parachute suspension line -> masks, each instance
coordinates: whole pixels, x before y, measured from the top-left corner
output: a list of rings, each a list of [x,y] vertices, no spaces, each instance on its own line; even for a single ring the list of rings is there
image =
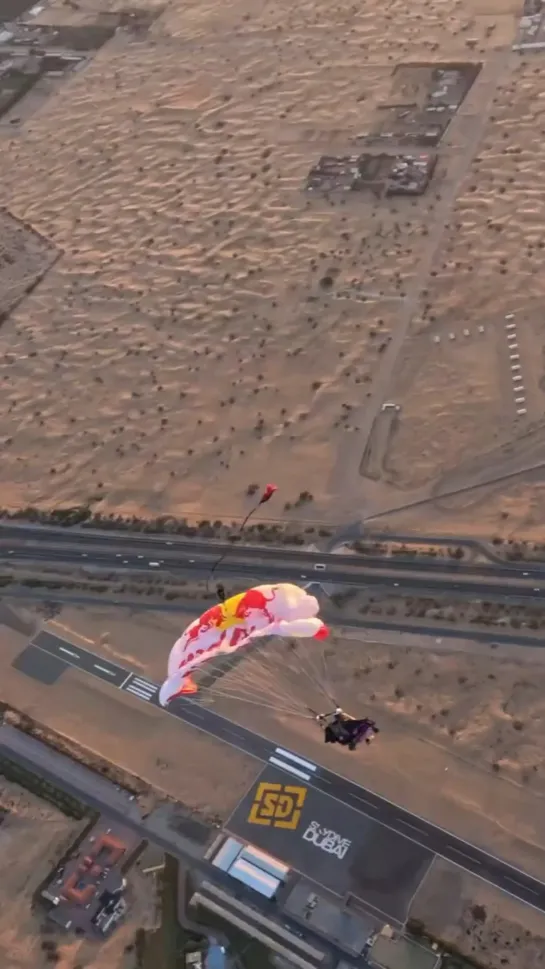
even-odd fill
[[[286,641],[289,652],[288,666],[299,678],[303,676],[312,684],[319,694],[333,702],[332,690],[328,683],[324,683],[319,671],[315,668],[314,660],[323,648],[321,644],[314,641],[307,641],[300,639],[293,641]]]
[[[260,673],[267,684],[267,691],[280,692],[282,696],[289,697],[298,709],[306,705],[300,695],[293,691],[292,684],[301,682],[302,676],[310,681],[322,696],[323,688],[308,673],[301,664],[294,664],[295,657],[294,652],[290,653],[289,659],[270,644],[258,644],[256,649],[242,661],[241,675],[251,682],[252,674]],[[286,668],[295,674],[293,678],[286,674]],[[265,652],[268,645],[269,651]]]
[[[313,650],[310,644],[305,643],[301,640],[297,640],[292,652],[293,659],[299,661],[298,666],[301,673],[307,677],[314,685],[318,690],[318,692],[337,705],[335,700],[332,695],[332,691],[328,683],[324,683],[322,678],[314,665],[314,659],[320,648],[317,643]]]
[[[212,697],[216,696],[223,698],[257,706],[261,709],[268,709],[274,712],[286,714],[290,716],[295,716],[304,719],[308,719],[310,715],[315,716],[314,711],[307,707],[310,713],[301,713],[300,706],[296,709],[289,707],[284,707],[271,703],[267,703],[260,699],[251,699],[236,693],[225,692],[212,690],[206,690],[208,695]],[[201,705],[207,705],[205,700]]]
[[[250,651],[233,656],[232,676],[239,680],[238,691],[244,689],[251,693],[263,694],[263,705],[272,708],[271,699],[275,701],[274,708],[285,711],[287,701],[300,716],[301,708],[310,711],[315,715],[314,708],[309,705],[308,699],[293,691],[292,685],[308,681],[316,695],[314,699],[320,703],[324,698],[335,707],[338,705],[329,684],[325,685],[319,672],[315,670],[313,661],[321,647],[316,642],[313,648],[309,646],[308,652],[312,654],[312,660],[305,654],[301,640],[297,640],[294,648],[290,649],[289,641],[283,640],[288,649],[281,652],[275,648],[269,639],[265,638],[262,642],[254,639]],[[230,683],[223,682],[220,688],[216,683],[208,692],[227,695],[231,687]],[[224,668],[224,675],[230,675]]]
[[[239,680],[239,688],[250,693],[261,693],[264,702],[269,702],[273,698],[277,706],[285,707],[288,702],[294,712],[300,710],[302,705],[300,697],[290,689],[286,677],[281,675],[281,670],[270,669],[259,649],[255,649],[249,654],[241,658],[239,663],[232,675]]]
[[[292,682],[301,682],[301,674],[307,677],[306,671],[300,667],[294,670],[295,677],[286,676],[285,663],[285,655],[277,653],[269,639],[265,639],[263,643],[254,639],[251,649],[246,653],[224,654],[206,665],[214,680],[214,674],[219,675],[210,686],[203,685],[202,689],[203,695],[240,699],[244,702],[249,702],[249,697],[260,705],[281,712],[301,716],[301,709],[309,710],[306,702],[290,688]],[[321,699],[324,692],[322,686],[311,680],[318,691]],[[269,654],[264,653],[269,646]],[[258,695],[259,700],[252,699]]]
[[[279,678],[278,673],[272,673],[255,655],[258,646],[254,642],[250,654],[242,655],[237,652],[223,654],[208,662],[206,669],[214,681],[210,686],[202,685],[203,694],[229,697],[233,697],[233,690],[241,691],[245,687],[250,692],[262,694],[262,706],[270,701],[271,697],[277,701],[276,707],[286,712],[298,713],[302,706],[301,700],[288,689]],[[289,712],[286,706],[287,701],[292,704]],[[241,700],[249,700],[247,696],[240,696]]]
[[[322,655],[322,661],[324,672],[324,677],[326,682],[330,688],[333,694],[333,688],[331,684],[331,680],[329,672],[327,666],[327,645],[324,644]]]
[[[277,490],[277,486],[273,484],[267,484],[258,501],[252,509],[251,509],[243,520],[236,535],[240,537],[250,519],[262,505],[269,501]],[[207,578],[206,591],[208,594],[210,585],[219,566],[225,558],[230,550],[226,549],[220,556],[214,564]],[[225,593],[222,586],[218,586],[217,590],[220,601],[225,601]]]
[[[290,701],[293,709],[299,709],[300,705],[295,698],[291,696],[283,690],[275,689],[278,685],[268,677],[260,675],[261,670],[257,674],[253,671],[248,671],[246,675],[240,678],[236,677],[235,682],[226,682],[224,678],[214,683],[209,687],[205,687],[203,692],[212,694],[228,696],[234,693],[243,694],[243,698],[259,696],[264,702],[277,701],[277,705],[285,707]]]

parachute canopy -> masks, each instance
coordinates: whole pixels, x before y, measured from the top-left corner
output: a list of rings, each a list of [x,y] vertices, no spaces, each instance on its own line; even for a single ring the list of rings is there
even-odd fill
[[[294,584],[284,583],[254,587],[213,606],[190,624],[172,648],[168,662],[168,677],[161,687],[159,701],[164,706],[178,695],[198,692],[189,673],[220,655],[233,653],[258,637],[289,636],[300,638],[324,639],[329,634],[326,625],[318,618],[319,606],[318,600]]]

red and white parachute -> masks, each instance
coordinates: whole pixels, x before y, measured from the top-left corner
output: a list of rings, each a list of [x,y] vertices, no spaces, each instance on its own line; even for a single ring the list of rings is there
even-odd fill
[[[166,705],[178,695],[196,693],[198,688],[190,674],[202,666],[205,672],[218,657],[228,657],[258,638],[275,636],[320,640],[327,638],[328,628],[318,616],[319,604],[316,598],[297,586],[289,583],[253,587],[213,606],[190,624],[172,648],[168,663],[168,676],[161,689],[159,698],[162,705]],[[251,658],[256,659],[255,651]],[[274,652],[274,644],[270,651]]]

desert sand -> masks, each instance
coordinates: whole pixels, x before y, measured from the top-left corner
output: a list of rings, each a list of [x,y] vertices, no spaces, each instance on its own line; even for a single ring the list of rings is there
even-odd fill
[[[416,895],[411,908],[411,917],[422,921],[428,931],[438,938],[456,946],[459,951],[491,969],[503,969],[506,965],[514,969],[539,969],[545,956],[545,918],[543,914],[521,903],[447,862],[436,858],[427,876]]]
[[[402,504],[409,489],[425,488],[497,437],[499,445],[517,433],[507,366],[496,358],[504,333],[497,312],[524,290],[526,305],[539,297],[540,216],[531,191],[542,161],[534,65],[511,52],[520,4],[506,0],[492,9],[486,0],[384,5],[316,2],[218,5],[191,2],[170,4],[146,37],[118,33],[83,71],[74,75],[11,137],[2,138],[0,200],[13,217],[33,227],[61,256],[42,282],[14,311],[0,331],[1,505],[11,507],[89,502],[98,510],[154,515],[165,513],[222,517],[245,511],[245,488],[268,473],[282,488],[276,516],[305,489],[316,499],[302,515],[335,520]],[[326,199],[303,192],[306,174],[321,154],[353,152],[389,88],[396,63],[419,60],[482,61],[481,75],[445,137],[432,187],[419,199],[380,200],[364,193]],[[386,454],[381,488],[371,494],[359,470],[372,416],[391,395],[402,405],[401,419]],[[97,0],[68,5],[56,0],[38,18],[46,23],[90,24],[105,7]],[[538,386],[529,393],[528,421],[540,419]],[[434,329],[456,330],[457,341],[431,342]],[[464,524],[465,512],[447,512],[443,517]],[[464,339],[460,328],[470,319],[472,336]],[[530,360],[527,382],[539,379]],[[486,330],[475,336],[484,313]]]

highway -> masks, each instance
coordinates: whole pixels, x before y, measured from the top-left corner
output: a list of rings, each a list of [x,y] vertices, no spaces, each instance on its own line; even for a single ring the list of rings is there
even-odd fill
[[[545,578],[545,563],[503,563],[484,565],[473,565],[463,561],[439,557],[413,556],[377,556],[315,552],[290,546],[258,545],[214,542],[197,538],[192,539],[76,528],[65,529],[42,526],[19,526],[0,522],[0,557],[36,551],[38,559],[47,552],[73,551],[83,558],[102,552],[113,554],[117,559],[158,560],[166,563],[182,561],[204,568],[210,567],[224,554],[234,564],[275,564],[314,569],[317,564],[325,565],[326,569],[343,567],[361,570],[381,570],[401,572],[442,573],[453,576],[499,579]]]
[[[504,861],[420,817],[412,814],[394,803],[291,751],[277,747],[273,742],[188,699],[177,699],[165,713],[265,763],[269,763],[368,816],[539,910],[545,912],[545,884]],[[141,701],[158,705],[158,684],[90,651],[42,630],[34,639],[32,645],[35,649],[48,653],[67,664],[103,681]]]
[[[79,541],[76,547],[69,543],[53,544],[49,537],[47,542],[26,539],[22,544],[9,541],[7,548],[4,538],[0,544],[0,560],[4,568],[11,563],[99,570],[106,572],[139,572],[158,575],[162,572],[184,578],[206,579],[224,547],[228,553],[217,573],[218,577],[246,577],[252,582],[327,582],[341,586],[361,588],[376,587],[400,590],[409,594],[428,596],[454,595],[475,599],[525,601],[542,600],[545,590],[545,573],[533,573],[497,566],[462,566],[458,563],[401,562],[396,559],[369,560],[358,557],[288,549],[227,546],[212,546],[203,542],[165,547],[151,556],[148,548],[142,552],[133,541],[119,550],[118,538],[108,547],[96,542],[94,537]]]

